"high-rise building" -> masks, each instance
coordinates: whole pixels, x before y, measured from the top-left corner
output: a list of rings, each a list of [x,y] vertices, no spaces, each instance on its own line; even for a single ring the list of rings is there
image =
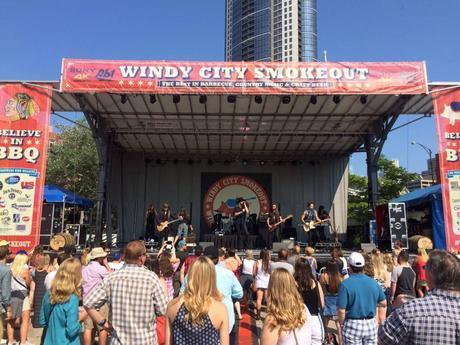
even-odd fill
[[[225,57],[227,61],[317,61],[317,0],[226,0],[226,22]]]

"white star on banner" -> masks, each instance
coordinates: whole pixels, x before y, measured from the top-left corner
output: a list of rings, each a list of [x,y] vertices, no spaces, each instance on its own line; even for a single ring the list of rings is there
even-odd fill
[[[31,145],[29,144],[32,144],[32,142],[33,141],[29,140],[28,139],[27,144]]]
[[[133,81],[129,81],[128,84],[131,86],[134,84]]]
[[[143,85],[143,81],[139,81],[138,84],[138,86],[142,86]]]
[[[36,140],[35,143],[37,146],[39,144],[39,140]]]
[[[148,86],[152,86],[154,84],[150,81],[146,84],[148,84]]]
[[[123,79],[122,81],[121,79],[119,82],[120,85],[123,85],[124,83]]]
[[[9,142],[7,141],[9,140],[5,139],[4,138],[3,143],[7,144]]]

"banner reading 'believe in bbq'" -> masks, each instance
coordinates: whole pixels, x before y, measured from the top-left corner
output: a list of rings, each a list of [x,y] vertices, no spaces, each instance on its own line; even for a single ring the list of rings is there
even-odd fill
[[[183,94],[343,94],[419,94],[427,92],[426,68],[424,62],[330,62],[318,63],[240,62],[189,62],[167,61],[113,61],[64,59],[63,63],[61,88],[63,92],[105,92],[128,93]]]
[[[440,172],[441,178],[445,229],[447,250],[460,249],[460,90],[458,89],[439,91],[434,90],[433,95],[436,118],[438,139]]]
[[[46,166],[48,149],[49,121],[51,102],[51,89],[29,87],[18,84],[0,84],[0,239],[8,240],[14,251],[21,249],[30,250],[38,244],[39,240]]]

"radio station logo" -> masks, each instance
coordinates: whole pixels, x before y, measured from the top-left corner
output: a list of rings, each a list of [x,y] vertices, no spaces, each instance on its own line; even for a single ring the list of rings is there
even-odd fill
[[[16,198],[16,194],[14,193],[10,193],[8,196],[8,197],[10,200],[14,200]]]
[[[7,216],[6,217],[2,217],[1,220],[2,225],[10,225],[11,221],[11,218]]]
[[[7,216],[9,215],[9,211],[6,209],[4,209],[0,211],[0,216]]]
[[[5,182],[10,185],[12,185],[16,184],[20,181],[20,177],[16,175],[17,176],[11,176],[5,179]]]
[[[38,114],[40,110],[38,105],[33,98],[29,95],[25,93],[18,93],[11,98],[7,100],[5,107],[5,115],[9,121],[14,122],[20,120],[26,120]]]
[[[0,196],[0,208],[5,208],[6,206],[6,201],[2,198]]]
[[[263,187],[253,179],[245,176],[234,175],[221,178],[212,185],[205,194],[203,205],[203,216],[209,227],[214,223],[214,216],[219,213],[223,217],[229,218],[233,216],[237,198],[242,198],[248,202],[251,215],[252,214],[268,213],[270,208],[269,196]]]
[[[30,221],[30,217],[26,216],[23,216],[22,219],[23,222],[27,222]]]

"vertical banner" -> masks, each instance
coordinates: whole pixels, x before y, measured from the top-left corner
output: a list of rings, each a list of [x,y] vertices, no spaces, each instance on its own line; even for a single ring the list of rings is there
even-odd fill
[[[9,241],[13,252],[23,249],[29,251],[39,243],[45,176],[48,150],[49,128],[51,101],[51,84],[49,89],[25,86],[21,84],[0,84],[0,238]]]
[[[459,157],[460,143],[460,88],[456,88],[440,91],[433,90],[434,107],[436,116],[437,131],[438,139],[440,175],[444,210],[444,217],[446,241],[447,250],[460,250],[460,161]]]
[[[391,243],[391,248],[394,249],[397,242],[401,248],[408,249],[408,240],[407,223],[406,214],[405,203],[388,203],[388,212],[390,233]]]

